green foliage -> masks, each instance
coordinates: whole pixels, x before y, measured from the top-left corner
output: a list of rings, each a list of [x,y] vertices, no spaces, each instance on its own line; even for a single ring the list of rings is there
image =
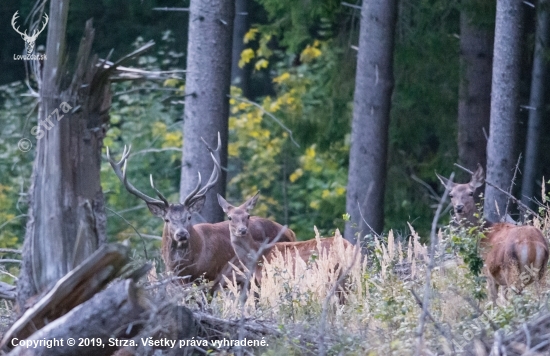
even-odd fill
[[[340,1],[334,0],[312,1],[296,0],[257,0],[268,13],[270,23],[264,25],[265,28],[277,34],[280,39],[280,44],[295,53],[302,49],[305,44],[316,38],[328,38],[332,33],[331,28],[338,23],[339,16],[342,12],[342,6]]]
[[[18,148],[19,139],[28,138],[34,146],[34,140],[30,133],[32,125],[29,118],[34,113],[35,98],[21,95],[28,90],[22,82],[17,82],[8,85],[0,86],[0,128],[0,171],[0,207],[0,247],[15,247],[23,241],[25,216],[27,209],[26,192],[30,183],[30,174],[32,169],[33,151],[24,152]]]
[[[413,221],[421,235],[427,235],[433,215],[431,203],[427,193],[418,183],[410,178],[413,174],[436,189],[440,186],[433,171],[445,173],[452,168],[450,163],[457,160],[456,124],[459,63],[458,64],[459,42],[455,35],[458,31],[458,13],[453,3],[441,0],[431,0],[414,3],[402,3],[396,37],[394,68],[395,84],[389,133],[389,158],[385,210],[385,226],[404,232],[406,221]]]
[[[231,179],[228,185],[228,191],[232,200],[241,201],[261,189],[262,198],[254,213],[260,215],[271,216],[291,227],[301,239],[309,239],[312,235],[311,226],[316,225],[325,234],[333,234],[332,226],[344,227],[340,218],[344,212],[347,172],[346,168],[349,144],[344,131],[339,127],[341,137],[330,141],[331,126],[336,127],[336,122],[328,123],[316,116],[317,112],[328,112],[323,105],[324,90],[331,86],[322,82],[327,72],[335,69],[338,58],[330,49],[330,44],[315,41],[302,51],[303,64],[290,68],[280,65],[279,75],[272,80],[276,85],[276,97],[264,97],[258,106],[241,97],[240,90],[234,88],[232,92],[230,122],[229,166]],[[290,128],[295,139],[306,146],[298,148],[291,140],[288,130],[282,127],[281,122]],[[269,56],[270,61],[277,56]],[[323,131],[324,135],[314,135]]]
[[[476,299],[481,300],[486,297],[485,289],[486,277],[482,274],[482,270],[484,263],[481,257],[479,245],[482,238],[485,238],[485,233],[486,231],[479,227],[451,227],[447,233],[449,234],[448,245],[453,252],[458,253],[466,265],[474,285],[472,292]]]
[[[180,79],[174,78],[161,83],[150,82],[137,85],[133,82],[124,82],[113,84],[113,97],[110,118],[111,125],[104,140],[104,146],[109,148],[112,158],[118,161],[125,145],[131,145],[131,152],[126,171],[128,180],[141,191],[150,196],[156,196],[149,183],[149,175],[153,176],[157,188],[172,202],[179,202],[179,183],[182,145],[181,118],[183,114],[181,99],[184,94],[184,88]],[[112,170],[111,166],[105,161],[101,169],[101,179],[106,201],[108,220],[108,237],[114,241],[130,240],[138,253],[143,255],[143,248],[147,249],[149,258],[159,256],[160,242],[148,239],[142,241],[129,224],[133,226],[141,233],[146,235],[161,236],[163,221],[155,217],[147,210],[145,203],[127,192]],[[180,54],[169,51],[173,38],[170,32],[166,32],[156,53],[138,59],[139,67],[151,70],[172,69]],[[133,43],[136,48],[143,44],[144,40],[140,37]],[[112,211],[116,212],[129,222],[126,222]]]

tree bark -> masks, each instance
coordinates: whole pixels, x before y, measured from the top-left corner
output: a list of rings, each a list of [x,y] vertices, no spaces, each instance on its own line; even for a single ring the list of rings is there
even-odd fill
[[[90,55],[94,33],[90,21],[86,25],[85,34],[80,47],[75,72],[72,78],[66,76],[65,61],[65,35],[69,0],[51,0],[46,55],[41,87],[38,125],[30,132],[37,137],[37,150],[33,170],[27,226],[23,251],[23,263],[18,282],[17,300],[22,312],[26,300],[48,288],[95,251],[106,240],[104,202],[100,182],[100,166],[102,141],[105,134],[111,97],[107,71],[95,66],[97,58]]]
[[[181,200],[197,185],[197,172],[200,172],[204,182],[209,177],[214,165],[201,140],[202,136],[211,147],[217,146],[217,131],[221,134],[222,147],[220,154],[222,168],[227,165],[227,148],[229,104],[228,98],[231,75],[231,57],[235,1],[213,0],[209,1],[199,0],[190,0],[189,35],[187,61],[186,94],[183,130],[183,152],[180,190]],[[216,194],[225,194],[226,171],[222,170],[218,183],[208,192],[205,206],[200,214],[208,222],[223,221],[223,212],[217,203]]]
[[[481,164],[484,170],[486,169],[486,155],[487,141],[486,136],[489,132],[491,93],[491,75],[493,40],[494,32],[488,28],[484,28],[472,22],[467,10],[462,10],[460,17],[460,61],[461,67],[459,93],[458,122],[458,151],[460,164],[474,172],[477,168],[477,163]]]
[[[356,240],[356,233],[364,234],[371,233],[371,229],[377,233],[382,231],[384,219],[384,201],[388,137],[388,130],[390,115],[391,97],[394,83],[393,74],[393,55],[397,5],[397,0],[377,1],[364,0],[362,6],[359,45],[351,136],[350,161],[348,178],[346,210],[352,218],[346,225],[345,238],[353,242]]]
[[[51,291],[42,297],[17,320],[3,336],[1,347],[10,347],[12,338],[26,339],[38,329],[42,328],[49,322],[57,319],[82,303],[88,300],[115,278],[116,275],[128,261],[128,248],[121,245],[104,245],[76,268],[58,281]]]
[[[112,355],[120,346],[109,346],[109,338],[127,339],[133,337],[142,326],[139,321],[148,320],[141,315],[146,311],[147,306],[141,295],[141,291],[136,288],[132,280],[122,280],[105,290],[97,294],[91,299],[75,308],[62,317],[50,323],[25,340],[63,340],[63,343],[50,348],[45,345],[29,348],[19,346],[13,349],[8,355],[12,356],[21,355],[30,356],[47,355],[51,356],[70,355]],[[67,345],[67,338],[73,338],[78,345],[80,339],[87,338],[96,341],[101,338],[101,344],[97,343],[92,346],[71,346]],[[19,338],[13,342],[19,342]]]
[[[244,40],[244,36],[249,29],[248,0],[235,0],[235,14],[233,34],[232,60],[231,75],[231,83],[241,89],[244,97],[250,98],[249,86],[250,70],[250,65],[246,65],[242,68],[239,67],[239,61],[242,53],[245,48]]]
[[[508,192],[510,186],[516,161],[515,152],[516,120],[519,104],[519,90],[521,43],[523,27],[523,2],[516,0],[498,0],[497,5],[494,50],[491,101],[491,113],[490,132],[487,151],[487,180]],[[486,185],[485,191],[484,214],[487,219],[492,222],[499,221],[501,216],[505,216],[507,201],[507,197],[492,186]]]
[[[530,94],[528,128],[525,152],[522,184],[521,199],[524,204],[532,207],[535,205],[529,200],[535,195],[535,181],[537,176],[538,168],[537,164],[539,151],[541,123],[545,113],[545,97],[547,88],[548,64],[544,52],[548,50],[550,39],[550,18],[549,11],[550,1],[546,0],[539,0],[537,7],[537,21],[535,39],[535,48],[534,52]]]

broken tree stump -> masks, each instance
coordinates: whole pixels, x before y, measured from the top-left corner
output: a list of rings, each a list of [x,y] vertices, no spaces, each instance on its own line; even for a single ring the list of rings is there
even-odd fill
[[[12,356],[33,356],[46,355],[50,356],[73,355],[112,355],[120,346],[120,340],[128,339],[136,335],[147,319],[145,313],[147,309],[147,302],[141,290],[137,288],[131,279],[119,281],[97,294],[91,299],[71,310],[70,312],[50,323],[26,339],[25,343],[33,342],[58,340],[58,344],[49,348],[47,344],[28,347],[17,346],[7,355]],[[21,339],[9,339],[15,346]],[[75,342],[75,346],[69,346],[69,337]],[[119,340],[119,345],[114,344],[114,340]]]

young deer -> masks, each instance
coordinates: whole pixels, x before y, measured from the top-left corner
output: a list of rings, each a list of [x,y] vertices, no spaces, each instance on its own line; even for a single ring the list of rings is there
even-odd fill
[[[223,197],[218,194],[218,202],[228,217],[229,221],[229,228],[231,239],[231,244],[238,258],[244,266],[255,272],[255,279],[259,285],[262,277],[262,268],[263,256],[269,263],[276,255],[276,249],[284,256],[292,256],[293,261],[298,257],[307,262],[314,253],[319,253],[317,241],[316,239],[306,241],[290,242],[278,242],[267,245],[259,242],[252,238],[249,222],[253,219],[250,215],[250,212],[254,207],[259,197],[259,192],[239,207],[231,206]],[[321,239],[321,249],[325,250],[329,253],[335,242],[335,237]],[[342,240],[345,248],[352,245],[346,240]],[[339,266],[334,266],[335,270]]]
[[[218,135],[218,148],[214,150],[207,146],[211,153],[211,157],[214,163],[214,169],[206,185],[201,190],[201,179],[200,172],[197,187],[180,203],[171,204],[154,185],[151,175],[151,186],[156,193],[159,199],[152,198],[136,189],[126,178],[126,166],[130,150],[125,148],[120,161],[116,162],[111,159],[107,149],[107,157],[115,173],[126,188],[128,192],[144,201],[152,214],[163,219],[164,223],[161,246],[162,256],[168,271],[172,271],[176,275],[192,281],[202,276],[211,281],[217,280],[222,270],[235,255],[231,246],[228,228],[229,222],[192,224],[191,220],[192,214],[200,212],[204,204],[207,191],[216,183],[220,170],[218,153],[221,143]],[[266,219],[256,218],[251,221],[251,232],[254,239],[261,242],[274,239],[282,228],[281,225]],[[282,238],[288,241],[295,241],[294,233],[288,229]]]
[[[453,206],[457,223],[488,228],[485,237],[481,239],[480,244],[482,258],[485,264],[484,269],[487,276],[489,291],[492,300],[496,301],[499,286],[514,287],[518,294],[524,287],[538,280],[542,280],[546,271],[549,254],[548,244],[540,230],[532,226],[518,226],[508,223],[502,223],[482,222],[479,217],[479,212],[474,200],[474,194],[476,189],[484,184],[484,173],[482,167],[478,166],[469,183],[461,184],[454,183],[439,175],[436,175],[442,183],[450,191],[449,195]]]

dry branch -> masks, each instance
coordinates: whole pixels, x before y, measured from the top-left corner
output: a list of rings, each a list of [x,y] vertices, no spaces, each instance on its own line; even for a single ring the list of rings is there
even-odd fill
[[[13,338],[23,339],[45,326],[48,321],[55,320],[89,299],[108,284],[128,261],[128,249],[122,245],[112,244],[102,246],[80,265],[57,282],[51,291],[50,291],[33,306],[26,311],[23,315],[5,334],[0,347],[8,346]]]
[[[474,352],[471,350],[484,348],[485,355],[490,355],[498,356],[505,355],[509,356],[530,355],[550,355],[550,312],[546,311],[537,317],[533,318],[530,322],[522,324],[517,330],[505,336],[497,330],[494,334],[493,339],[485,338],[476,340],[466,348],[465,352]],[[477,352],[481,356],[484,352]]]
[[[97,294],[90,300],[78,306],[60,318],[50,323],[26,339],[27,341],[34,340],[64,340],[62,344],[49,348],[45,345],[36,347],[28,348],[18,346],[7,355],[11,356],[21,355],[30,356],[47,355],[51,356],[72,355],[110,355],[119,348],[115,346],[109,346],[108,339],[112,338],[127,339],[133,337],[141,326],[139,322],[146,307],[144,299],[132,280],[124,280],[118,282],[109,288]],[[66,341],[69,337],[74,339],[78,345],[80,339],[95,340],[96,346],[68,346]]]
[[[15,300],[16,294],[16,287],[14,286],[4,282],[0,282],[0,299]]]

